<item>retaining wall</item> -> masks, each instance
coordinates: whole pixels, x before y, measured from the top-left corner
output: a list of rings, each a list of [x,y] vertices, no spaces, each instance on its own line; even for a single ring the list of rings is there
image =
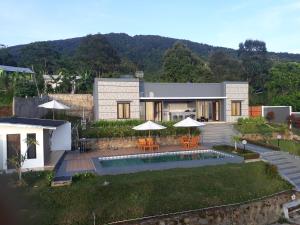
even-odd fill
[[[116,149],[131,148],[135,148],[137,144],[138,139],[142,137],[127,137],[125,138],[95,138],[87,139],[87,147],[92,150],[99,150]],[[162,146],[175,145],[180,145],[179,138],[181,137],[177,136],[167,136],[165,137],[156,137],[156,142]]]
[[[282,215],[282,205],[287,202],[291,201],[291,195],[295,192],[291,191],[286,191],[274,195],[244,203],[221,206],[189,211],[165,215],[161,215],[150,217],[118,222],[112,223],[110,224],[118,224],[123,225],[127,224],[142,225],[173,225],[177,224],[190,225],[227,225],[265,225],[275,223]],[[296,195],[299,199],[299,194]]]

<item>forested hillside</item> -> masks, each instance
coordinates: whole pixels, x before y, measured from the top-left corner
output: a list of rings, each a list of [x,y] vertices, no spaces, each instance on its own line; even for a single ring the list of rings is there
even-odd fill
[[[281,104],[285,102],[300,110],[300,105],[296,99],[299,94],[300,82],[298,82],[300,75],[299,66],[300,54],[276,53],[267,51],[267,43],[256,40],[247,40],[237,44],[238,50],[227,48],[211,46],[190,41],[151,35],[138,35],[132,37],[126,34],[109,33],[104,35],[100,34],[62,40],[39,42],[0,49],[0,64],[18,66],[33,67],[40,90],[44,92],[70,92],[75,75],[81,75],[81,80],[76,83],[76,92],[87,93],[92,93],[92,85],[94,77],[117,77],[122,74],[132,74],[138,70],[144,70],[145,80],[167,82],[221,82],[225,80],[235,80],[248,81],[250,85],[251,104]],[[30,82],[26,81],[13,80],[12,88],[8,86],[10,77],[6,77],[0,74],[0,89],[7,89],[7,93],[16,94],[22,96],[36,94]],[[64,82],[55,90],[43,87],[42,74],[61,74]],[[284,79],[287,73],[295,81],[293,86],[289,85],[288,80]],[[282,90],[282,84],[287,89],[283,94]],[[282,78],[281,82],[287,83],[278,83],[278,77]]]

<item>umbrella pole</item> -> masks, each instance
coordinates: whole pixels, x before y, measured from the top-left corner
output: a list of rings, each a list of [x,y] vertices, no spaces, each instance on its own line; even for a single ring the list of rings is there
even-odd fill
[[[150,137],[150,129],[148,133],[149,139]]]
[[[52,109],[53,115],[53,121],[54,119],[54,108]]]

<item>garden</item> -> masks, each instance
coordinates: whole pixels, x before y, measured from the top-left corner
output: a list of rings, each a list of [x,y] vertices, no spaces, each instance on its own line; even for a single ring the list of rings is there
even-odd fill
[[[75,175],[71,186],[58,187],[54,188],[49,186],[51,178],[51,172],[30,172],[24,173],[23,178],[26,184],[25,186],[14,186],[16,175],[0,175],[2,205],[5,201],[5,196],[9,196],[10,203],[16,202],[15,206],[11,203],[11,212],[19,216],[18,224],[49,225],[93,224],[94,217],[96,224],[100,224],[146,216],[214,206],[247,201],[269,195],[286,190],[291,190],[292,186],[280,178],[275,168],[263,162],[256,162],[244,164],[230,164],[219,166],[210,166],[198,168],[165,170],[112,176],[96,176],[92,174]],[[9,194],[5,194],[5,187],[9,189]]]
[[[225,152],[231,154],[235,154],[239,156],[244,158],[244,160],[248,160],[259,159],[260,155],[258,153],[248,150],[240,148],[236,148],[232,146],[228,145],[216,145],[212,147],[214,148],[212,149],[219,151]]]
[[[288,126],[285,124],[280,124],[268,123],[264,118],[258,117],[259,118],[254,118],[240,119],[236,125],[236,129],[241,132],[243,136],[240,138],[247,140],[248,143],[254,144],[271,149],[276,150],[286,151],[292,154],[300,156],[300,142],[296,140],[290,140],[284,139],[284,135],[289,132]],[[259,139],[255,139],[247,138],[247,134],[256,134],[262,137]],[[291,131],[297,135],[298,129],[296,127]],[[279,138],[276,136],[279,135]]]

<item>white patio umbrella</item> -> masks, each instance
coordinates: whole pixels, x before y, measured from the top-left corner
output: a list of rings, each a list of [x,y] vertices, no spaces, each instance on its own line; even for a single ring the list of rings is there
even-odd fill
[[[183,120],[173,125],[175,127],[182,127],[189,128],[189,137],[190,135],[190,128],[193,127],[197,127],[204,126],[205,124],[201,122],[195,120],[189,117],[188,117]]]
[[[54,119],[54,110],[57,109],[66,110],[71,108],[55,100],[52,100],[52,101],[39,105],[38,107],[46,108],[48,109],[52,109],[53,115],[53,121]]]
[[[148,130],[149,132],[149,138],[150,136],[150,131],[153,130],[158,130],[165,129],[167,128],[163,126],[155,123],[151,121],[148,121],[144,123],[134,127],[131,129],[144,131]]]

